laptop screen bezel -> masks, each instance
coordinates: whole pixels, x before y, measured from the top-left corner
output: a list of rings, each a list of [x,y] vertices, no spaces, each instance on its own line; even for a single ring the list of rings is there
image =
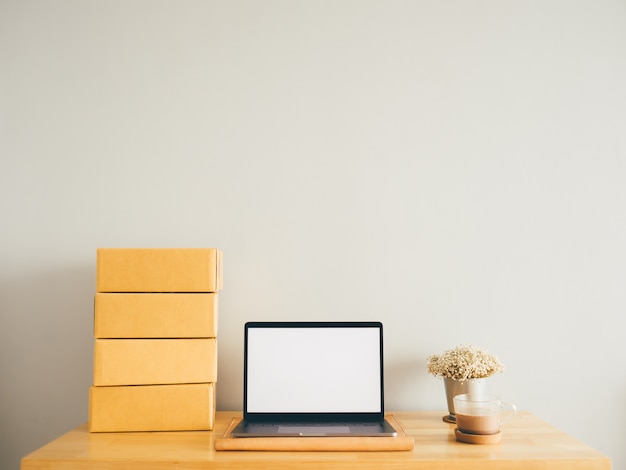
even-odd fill
[[[383,344],[383,326],[381,322],[373,321],[361,321],[357,322],[351,321],[325,322],[268,322],[252,321],[246,323],[244,327],[244,375],[243,412],[244,418],[247,422],[262,421],[286,421],[291,420],[300,422],[326,420],[374,421],[384,420],[384,389]],[[380,412],[348,413],[305,413],[255,412],[249,412],[248,407],[248,348],[249,330],[260,328],[378,328],[379,341],[380,379]]]

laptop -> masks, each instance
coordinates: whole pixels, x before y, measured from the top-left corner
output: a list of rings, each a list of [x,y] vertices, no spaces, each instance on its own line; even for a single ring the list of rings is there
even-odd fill
[[[381,322],[247,322],[244,333],[244,396],[243,419],[231,432],[232,437],[375,436],[396,436],[397,432],[384,418],[383,369],[383,328]]]

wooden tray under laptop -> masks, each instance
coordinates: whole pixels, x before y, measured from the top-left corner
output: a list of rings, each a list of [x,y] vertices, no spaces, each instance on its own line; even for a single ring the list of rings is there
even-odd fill
[[[404,431],[391,414],[384,416],[397,432],[397,436],[393,437],[269,437],[232,437],[231,432],[242,418],[233,418],[223,437],[215,439],[215,449],[227,451],[349,451],[408,451],[413,450],[414,438],[406,435]]]

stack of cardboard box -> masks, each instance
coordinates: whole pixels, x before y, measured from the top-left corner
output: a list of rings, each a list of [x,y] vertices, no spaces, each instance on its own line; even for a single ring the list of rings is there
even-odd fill
[[[96,291],[94,306],[94,381],[90,391],[89,414],[89,431],[94,432],[207,430],[213,429],[215,410],[215,384],[217,380],[217,344],[218,292],[222,287],[222,252],[217,249],[116,249],[102,248],[97,250]]]

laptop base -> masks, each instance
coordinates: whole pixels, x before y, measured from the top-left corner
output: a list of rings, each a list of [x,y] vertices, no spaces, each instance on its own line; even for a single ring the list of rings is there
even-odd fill
[[[397,431],[385,419],[381,422],[324,423],[307,422],[303,423],[288,422],[266,423],[258,423],[241,421],[231,432],[232,437],[340,437],[393,437],[397,436]]]

